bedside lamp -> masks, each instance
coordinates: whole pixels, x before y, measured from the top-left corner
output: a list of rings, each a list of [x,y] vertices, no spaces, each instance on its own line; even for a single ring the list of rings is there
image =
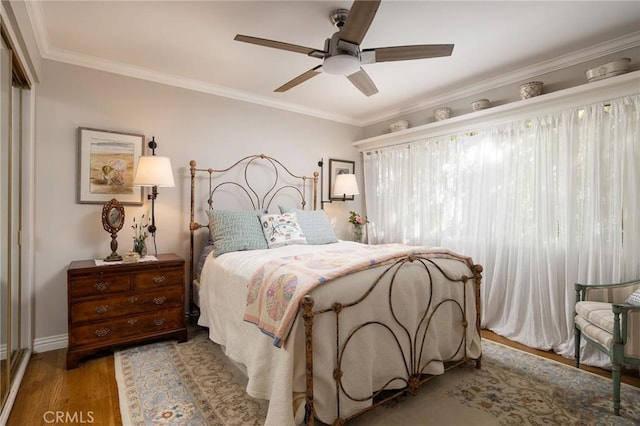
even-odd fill
[[[336,181],[334,187],[334,194],[343,194],[343,201],[346,201],[347,196],[359,195],[359,192],[355,174],[340,174],[336,176]]]
[[[151,218],[152,222],[148,229],[154,240],[154,248],[157,256],[157,248],[155,245],[155,234],[157,229],[155,225],[155,200],[158,194],[157,187],[174,187],[175,185],[171,163],[169,158],[155,155],[156,144],[154,136],[148,145],[152,152],[152,156],[141,156],[139,159],[134,179],[133,186],[152,187],[152,193],[147,195],[152,204]]]

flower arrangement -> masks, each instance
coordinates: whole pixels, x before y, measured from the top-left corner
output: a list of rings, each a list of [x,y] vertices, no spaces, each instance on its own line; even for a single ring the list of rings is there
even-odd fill
[[[349,221],[353,226],[354,237],[354,241],[359,242],[363,242],[363,227],[369,222],[366,216],[362,216],[354,211],[350,211]]]
[[[148,234],[147,229],[149,224],[147,219],[145,224],[145,215],[143,214],[140,219],[140,223],[136,223],[136,220],[134,216],[132,228],[134,230],[134,234],[133,238],[134,242],[133,251],[137,253],[142,257],[146,256],[147,252],[146,241]]]
[[[368,223],[370,223],[365,215],[364,217],[357,213],[353,211],[350,211],[350,215],[349,220],[350,223],[356,226],[362,226]]]

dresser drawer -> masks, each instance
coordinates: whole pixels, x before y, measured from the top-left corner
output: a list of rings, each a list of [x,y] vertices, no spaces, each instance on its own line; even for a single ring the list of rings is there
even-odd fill
[[[101,320],[121,316],[145,312],[161,310],[174,307],[182,307],[184,303],[182,289],[177,287],[170,287],[156,291],[125,295],[112,296],[72,303],[71,310],[71,322],[76,323],[84,321],[88,321]]]
[[[109,294],[127,291],[131,289],[131,276],[125,275],[99,274],[77,277],[72,278],[69,283],[71,298]]]
[[[94,323],[90,325],[80,325],[75,327],[71,330],[70,343],[75,346],[92,345],[108,345],[112,343],[116,343],[130,337],[142,337],[167,330],[183,328],[184,324],[183,307],[137,315],[124,318],[118,318]]]
[[[157,269],[136,273],[133,277],[135,289],[149,289],[170,286],[178,286],[182,288],[184,285],[184,273],[183,269],[175,268],[157,268]]]

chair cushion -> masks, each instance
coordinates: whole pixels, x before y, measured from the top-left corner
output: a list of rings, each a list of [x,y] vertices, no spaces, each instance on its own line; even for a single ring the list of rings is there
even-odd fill
[[[611,303],[588,301],[581,301],[576,304],[575,308],[576,312],[575,323],[585,336],[607,348],[610,351],[612,347],[613,335],[614,316]]]
[[[581,330],[582,334],[606,348],[611,355],[613,340],[613,336],[614,314],[612,308],[612,304],[604,302],[582,301],[575,304],[576,313],[575,320],[575,325]],[[626,343],[624,349],[624,356],[628,358],[640,358],[640,311],[637,310],[628,312],[628,317]]]
[[[575,318],[575,322],[576,326],[580,329],[583,335],[596,342],[600,344],[610,352],[612,347],[613,338],[612,334],[594,325],[585,319],[578,315]]]
[[[611,303],[588,301],[581,301],[576,304],[575,308],[577,316],[583,318],[590,323],[611,334],[613,333],[614,317]]]

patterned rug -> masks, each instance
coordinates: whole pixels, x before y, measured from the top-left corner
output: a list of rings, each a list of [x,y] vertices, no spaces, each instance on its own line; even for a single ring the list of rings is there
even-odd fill
[[[377,408],[347,424],[352,425],[450,425],[454,426],[474,425],[640,425],[640,389],[623,384],[621,417],[612,415],[611,381],[596,375],[484,340],[482,369],[478,370],[470,364],[456,368],[424,385],[415,397],[407,397]],[[267,402],[249,397],[244,391],[246,380],[223,354],[219,346],[208,340],[205,332],[199,332],[186,343],[164,342],[117,351],[115,355],[116,376],[120,398],[120,408],[124,425],[262,425],[266,416]]]

